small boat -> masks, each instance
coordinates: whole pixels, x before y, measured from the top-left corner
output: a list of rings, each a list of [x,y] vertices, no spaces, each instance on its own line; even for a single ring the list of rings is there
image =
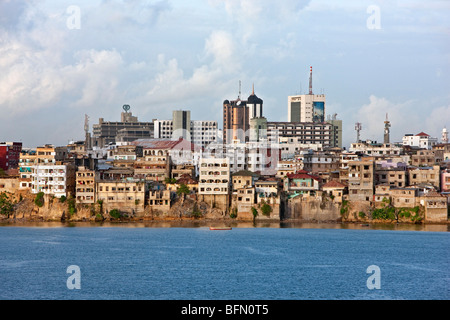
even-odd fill
[[[210,227],[210,230],[232,230],[232,228],[230,227]]]

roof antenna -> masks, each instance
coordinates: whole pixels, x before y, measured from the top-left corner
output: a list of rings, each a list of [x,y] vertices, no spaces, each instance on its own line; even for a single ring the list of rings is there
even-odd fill
[[[239,80],[239,90],[238,99],[240,99],[241,95],[241,80]]]
[[[310,67],[310,71],[309,86],[309,94],[311,95],[313,94],[312,89],[312,66]]]

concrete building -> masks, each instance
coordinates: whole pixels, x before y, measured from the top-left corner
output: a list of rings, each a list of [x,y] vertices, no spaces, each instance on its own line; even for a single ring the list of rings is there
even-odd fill
[[[146,188],[145,183],[139,180],[134,180],[130,179],[128,180],[97,180],[96,186],[97,200],[103,201],[102,202],[103,209],[107,212],[116,209],[123,213],[130,215],[140,214],[144,212]]]
[[[418,190],[417,188],[409,187],[406,187],[402,188],[391,188],[389,192],[392,200],[391,203],[394,207],[401,208],[412,208],[418,205]]]
[[[408,169],[409,181],[409,186],[429,185],[433,186],[438,192],[440,189],[440,167],[436,165],[431,167],[413,167]]]
[[[450,192],[450,169],[446,169],[441,171],[441,192]]]
[[[422,149],[421,149],[416,152],[416,154],[411,155],[411,165],[416,166],[432,166],[441,161],[443,159],[439,159],[436,154],[434,150]]]
[[[356,161],[349,162],[348,181],[349,201],[372,201],[374,193],[374,169],[375,165],[373,160],[362,160]]]
[[[263,118],[263,100],[256,96],[253,88],[252,92],[247,100],[241,100],[240,93],[236,100],[224,100],[223,105],[223,136],[222,141],[227,144],[234,142],[244,143],[250,140],[250,120],[254,118]]]
[[[36,164],[31,167],[31,192],[35,194],[42,192],[59,198],[63,196],[68,197],[75,194],[75,166],[72,164],[64,164],[57,162],[58,163]]]
[[[283,183],[283,190],[290,194],[301,194],[304,196],[315,196],[320,189],[320,183],[321,179],[320,178],[305,171],[300,171],[297,173],[288,175],[284,178]]]
[[[166,139],[177,140],[181,138],[191,142],[200,147],[205,147],[208,145],[217,141],[218,131],[217,121],[213,121],[191,120],[190,111],[176,110],[173,114],[172,120],[154,120],[154,139]]]
[[[326,122],[331,124],[332,126],[331,136],[332,136],[331,140],[331,144],[333,147],[337,147],[342,149],[342,135],[343,129],[342,124],[342,120],[338,119],[337,118],[337,114],[332,114],[334,115],[332,117],[328,116]]]
[[[91,204],[95,203],[96,199],[95,189],[96,187],[95,182],[98,177],[98,173],[94,170],[90,170],[85,167],[78,167],[76,174],[76,184],[75,191],[76,203],[85,204]]]
[[[415,135],[411,134],[405,134],[405,136],[403,136],[402,141],[403,145],[407,146],[411,146],[429,150],[433,148],[432,147],[438,143],[438,139],[431,136],[423,132],[419,133]]]
[[[200,160],[199,173],[199,194],[208,195],[206,194],[221,195],[228,195],[230,192],[230,167],[228,158],[203,158]]]
[[[296,122],[267,122],[267,131],[268,141],[271,143],[277,143],[298,144],[307,146],[312,145],[318,145],[319,148],[336,147],[334,144],[334,132],[333,125],[329,123],[314,123],[310,122],[306,123]]]
[[[402,151],[402,147],[395,145],[397,144],[389,143],[385,144],[385,143],[382,144],[368,140],[364,142],[352,143],[351,144],[348,152],[362,154],[374,157],[381,158],[391,157],[400,155]]]
[[[150,191],[149,193],[148,204],[151,209],[163,212],[167,212],[170,210],[171,206],[171,192],[168,190],[156,190],[154,191]]]
[[[230,167],[228,158],[200,158],[199,168],[198,199],[208,204],[212,208],[216,208],[222,210],[222,214],[225,214],[230,209],[230,188],[231,184],[230,179]]]
[[[305,94],[303,95],[288,96],[288,122],[306,122],[323,123],[325,120],[324,116],[325,114],[325,105],[326,99],[324,94]]]
[[[311,173],[328,172],[339,170],[340,164],[340,154],[330,153],[332,152],[318,151],[311,151],[303,155],[303,169]]]
[[[379,168],[377,167],[375,171],[375,184],[385,184],[391,187],[397,187],[401,188],[406,187],[408,183],[407,179],[408,175],[405,169],[399,168]]]
[[[20,156],[22,149],[22,142],[0,142],[0,169],[6,172],[11,169],[18,169],[19,165]]]
[[[420,198],[420,203],[425,209],[425,222],[429,222],[442,223],[448,221],[448,202],[447,197],[437,192],[429,192]]]
[[[259,175],[253,172],[246,170],[242,170],[232,174],[232,192],[234,193],[239,189],[245,188],[254,187],[255,183],[258,179]]]
[[[128,105],[123,105],[124,112],[121,113],[121,121],[117,122],[111,121],[104,121],[104,118],[99,118],[98,124],[93,124],[92,147],[95,148],[102,148],[110,144],[115,144],[118,140],[126,142],[136,140],[133,138],[153,138],[153,129],[154,125],[153,122],[140,122],[136,116],[133,116],[129,109]]]

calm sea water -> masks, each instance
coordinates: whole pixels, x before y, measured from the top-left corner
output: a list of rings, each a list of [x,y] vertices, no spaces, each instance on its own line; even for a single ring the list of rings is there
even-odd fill
[[[425,231],[328,228],[266,228],[238,227],[228,231],[211,231],[206,227],[137,227],[128,225],[109,227],[30,227],[0,226],[0,300],[37,299],[115,299],[182,300],[186,299],[211,300],[222,300],[335,299],[357,300],[380,299],[422,299],[431,300],[449,299],[450,270],[449,233],[445,231]],[[367,279],[375,274],[366,272],[372,264],[379,268],[380,289],[368,289]],[[66,270],[71,265],[79,266],[79,289],[68,289],[67,280],[73,275]]]

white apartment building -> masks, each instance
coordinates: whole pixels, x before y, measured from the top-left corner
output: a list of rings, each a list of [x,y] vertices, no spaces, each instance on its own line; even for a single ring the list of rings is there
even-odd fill
[[[67,197],[74,192],[75,182],[75,168],[73,165],[65,164],[44,164],[40,165],[34,165],[30,167],[31,171],[31,192],[34,194],[41,192],[52,195],[58,198],[65,196]]]
[[[361,153],[365,154],[369,156],[379,157],[390,156],[397,156],[401,154],[402,148],[394,144],[389,143],[385,144],[373,143],[369,139],[365,142],[351,143],[349,150],[350,153]]]
[[[404,146],[411,146],[418,147],[422,149],[426,149],[431,150],[433,146],[437,144],[439,139],[435,138],[434,138],[427,134],[423,132],[420,133],[415,135],[411,134],[405,134],[402,139],[402,142]]]
[[[228,158],[201,158],[199,166],[199,195],[225,195],[229,194],[230,188],[230,166]]]
[[[217,141],[218,129],[217,121],[212,121],[190,120],[190,111],[183,111],[181,110],[173,112],[173,120],[154,120],[154,139],[167,139],[178,140],[178,138],[182,137],[200,147],[204,147],[212,143]]]

